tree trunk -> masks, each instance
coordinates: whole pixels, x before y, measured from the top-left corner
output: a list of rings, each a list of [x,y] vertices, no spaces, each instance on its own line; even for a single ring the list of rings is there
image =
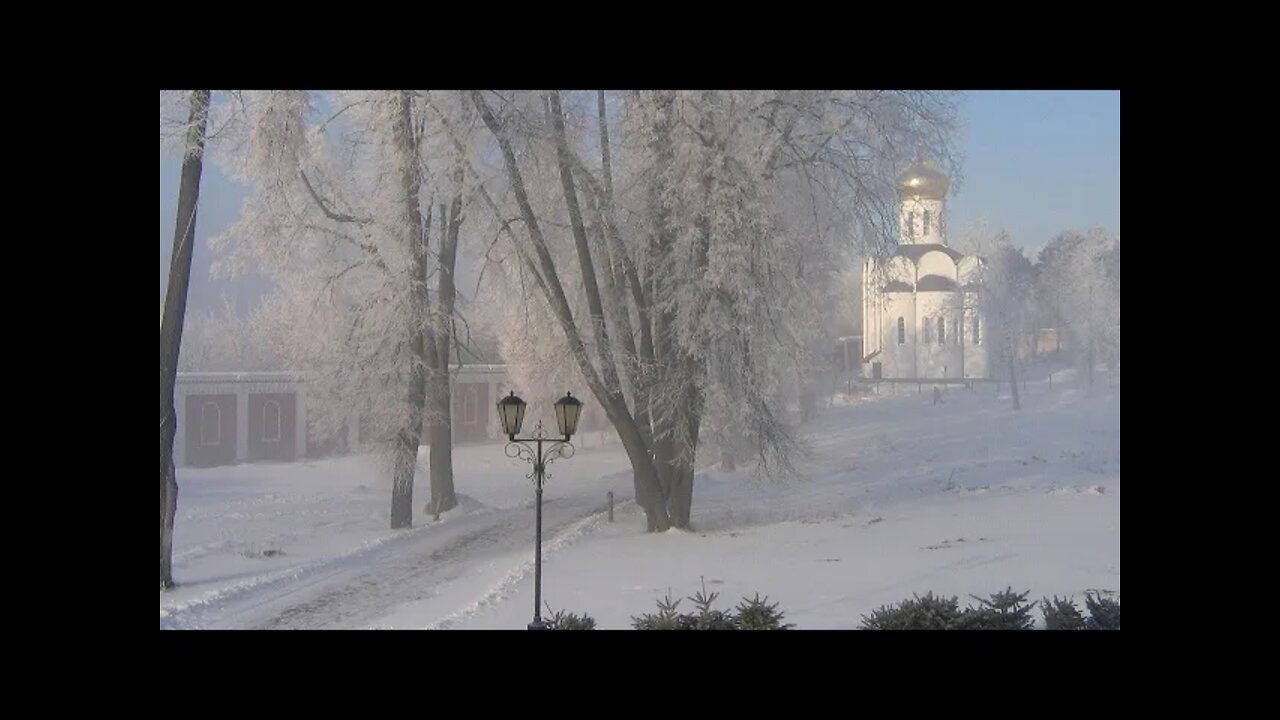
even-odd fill
[[[172,577],[172,536],[177,503],[178,487],[176,481],[176,471],[171,458],[161,479],[160,514],[160,573],[161,577],[160,586],[162,590],[172,588],[174,584]]]
[[[457,507],[452,464],[452,423],[449,376],[449,356],[454,344],[452,321],[456,297],[455,273],[457,244],[461,221],[462,194],[455,194],[447,213],[442,213],[443,240],[440,251],[439,284],[436,340],[438,344],[434,403],[431,409],[432,418],[437,420],[429,429],[430,450],[431,512],[435,515]],[[461,168],[459,164],[454,180],[460,182]]]
[[[176,473],[172,457],[176,433],[177,418],[174,403],[175,387],[193,252],[197,210],[211,90],[193,91],[184,159],[181,174],[173,250],[160,332],[160,586],[162,590],[173,587],[172,570],[172,535],[177,499]]]
[[[647,208],[652,223],[647,281],[651,299],[667,297],[670,292],[669,281],[661,272],[675,243],[675,233],[664,198],[666,168],[674,163],[674,153],[670,133],[673,120],[670,110],[674,100],[674,92],[659,92],[654,95],[662,110],[653,126],[649,146],[656,159],[657,170],[648,187]],[[674,394],[669,390],[657,399],[668,407],[654,406],[649,411],[653,427],[653,444],[655,468],[664,504],[669,509],[675,482],[675,449],[673,436],[677,413],[670,405]],[[653,387],[668,388],[677,380],[676,346],[673,338],[674,314],[668,309],[655,307],[652,319],[653,325],[652,338],[654,357],[650,370]]]
[[[682,459],[677,461],[673,470],[673,485],[668,507],[672,525],[678,528],[688,530],[692,529],[690,525],[692,498],[694,482],[694,465],[691,459]]]
[[[398,157],[397,169],[402,187],[404,234],[411,260],[409,299],[410,316],[407,320],[409,325],[410,363],[405,412],[401,428],[394,441],[394,466],[391,514],[391,529],[412,527],[412,498],[418,450],[423,434],[426,397],[426,373],[429,366],[426,333],[430,322],[426,280],[427,260],[426,243],[429,236],[429,221],[424,227],[419,196],[421,185],[411,111],[411,94],[401,90],[394,134]]]
[[[645,512],[648,532],[664,532],[672,526],[661,491],[654,458],[639,429],[635,423],[625,418],[615,419],[610,415],[633,468],[633,482],[637,503]]]
[[[440,337],[438,319],[430,304],[429,291],[429,268],[425,258],[421,270],[424,313],[423,346],[425,408],[423,422],[425,426],[429,453],[429,462],[431,497],[424,511],[430,514],[437,514],[437,488],[447,475],[451,487],[451,409],[447,351],[447,341],[443,346]],[[424,237],[424,259],[429,240],[432,221],[429,208]]]
[[[690,526],[696,454],[700,429],[700,409],[694,404],[682,409],[681,422],[686,425],[689,446],[688,451],[675,458],[672,467],[671,488],[667,505],[673,527],[689,530]]]
[[[431,499],[427,511],[435,516],[457,507],[452,470],[452,443],[451,400],[448,374],[447,370],[435,372],[428,394],[428,420],[427,429],[429,448],[429,459]]]
[[[411,373],[406,403],[407,409],[402,429],[397,433],[393,450],[394,456],[392,501],[391,510],[391,529],[397,529],[412,527],[412,505],[413,485],[417,467],[417,455],[422,434],[425,400],[425,388],[424,373],[421,368],[415,368]],[[416,331],[412,344],[417,352],[421,352],[423,340],[421,331]]]

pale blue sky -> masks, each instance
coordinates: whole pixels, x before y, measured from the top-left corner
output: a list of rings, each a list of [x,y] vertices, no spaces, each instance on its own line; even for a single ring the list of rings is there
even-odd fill
[[[1120,93],[1116,91],[977,91],[968,94],[964,108],[966,128],[961,145],[965,158],[963,183],[948,197],[949,230],[953,233],[982,218],[994,227],[1008,230],[1015,244],[1023,246],[1031,256],[1050,239],[1062,230],[1102,227],[1114,236],[1120,235]],[[210,280],[208,269],[213,256],[207,240],[233,224],[246,190],[223,175],[214,163],[206,163],[202,183],[189,307],[193,312],[217,307],[224,293],[233,296],[243,313],[259,297],[263,283],[252,279],[233,282]],[[160,268],[162,301],[174,229],[180,160],[174,155],[160,155]]]
[[[1120,93],[1116,91],[986,91],[970,93],[965,104],[967,127],[962,146],[965,157],[963,185],[948,200],[949,228],[958,230],[980,218],[1009,231],[1014,244],[1023,246],[1031,256],[1061,230],[1101,227],[1114,236],[1120,235]]]

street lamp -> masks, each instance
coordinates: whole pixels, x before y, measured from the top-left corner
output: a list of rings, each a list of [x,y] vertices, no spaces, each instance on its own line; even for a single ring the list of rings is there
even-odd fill
[[[547,476],[546,467],[558,458],[571,458],[575,448],[569,441],[576,430],[583,403],[569,393],[554,404],[556,422],[561,437],[548,437],[539,420],[530,438],[516,438],[521,428],[527,404],[512,391],[509,395],[497,403],[503,432],[510,440],[504,451],[508,457],[523,459],[533,465],[533,471],[526,476],[535,480],[536,488],[535,600],[534,620],[528,625],[528,630],[544,630],[548,628],[541,619],[541,547],[543,482]]]

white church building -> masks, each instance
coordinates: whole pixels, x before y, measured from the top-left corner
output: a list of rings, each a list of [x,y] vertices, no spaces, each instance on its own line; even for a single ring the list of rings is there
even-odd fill
[[[945,199],[950,180],[930,162],[921,160],[913,164],[898,178],[899,204],[899,244],[891,257],[867,259],[863,268],[863,376],[872,379],[985,379],[990,377],[983,317],[978,304],[977,272],[982,261],[948,247],[945,234]]]

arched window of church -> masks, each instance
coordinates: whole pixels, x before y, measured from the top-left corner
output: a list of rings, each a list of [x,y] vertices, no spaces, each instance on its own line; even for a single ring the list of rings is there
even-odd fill
[[[972,325],[973,341],[974,345],[980,344],[980,322],[978,317],[975,314]]]
[[[898,344],[905,344],[905,321],[903,317],[898,318],[897,330]]]
[[[945,345],[945,321],[943,316],[939,316],[937,320],[938,342],[939,345]]]
[[[931,218],[929,210],[925,210],[923,214],[923,233],[927,236],[930,232],[930,222]]]
[[[915,238],[915,215],[914,211],[910,211],[908,215],[907,230],[907,234],[909,238]]]
[[[925,318],[922,323],[921,332],[921,339],[924,344],[927,344],[931,342],[931,335],[929,319]]]

